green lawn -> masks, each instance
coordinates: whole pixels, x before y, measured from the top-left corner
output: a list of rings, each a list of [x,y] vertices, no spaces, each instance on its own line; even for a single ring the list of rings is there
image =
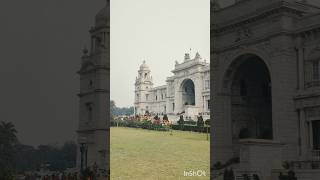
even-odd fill
[[[163,132],[139,129],[132,128],[112,127],[111,132],[111,179],[116,180],[186,180],[192,179],[193,180],[209,180],[209,162],[210,154],[209,141],[206,140],[206,134],[202,133],[178,131],[173,131],[171,136],[169,132]],[[198,177],[184,177],[184,171],[191,171],[203,170],[206,172],[206,176]]]

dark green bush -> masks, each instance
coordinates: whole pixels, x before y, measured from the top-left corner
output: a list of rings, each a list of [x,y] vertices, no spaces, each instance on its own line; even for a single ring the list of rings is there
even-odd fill
[[[172,129],[177,130],[190,131],[199,132],[199,128],[195,125],[183,125],[183,129],[181,129],[181,125],[173,124],[172,127]],[[201,132],[206,133],[208,128],[208,132],[210,132],[210,127],[205,127],[201,129]]]
[[[110,122],[111,126],[117,126],[124,127],[139,128],[151,130],[164,131],[169,131],[170,128],[161,124],[157,124],[150,122],[152,121],[145,120],[141,121],[135,120],[114,120]]]
[[[206,119],[208,120],[205,120],[205,125],[210,126],[210,119]]]
[[[195,121],[184,121],[184,124],[187,125],[196,125],[198,123]]]

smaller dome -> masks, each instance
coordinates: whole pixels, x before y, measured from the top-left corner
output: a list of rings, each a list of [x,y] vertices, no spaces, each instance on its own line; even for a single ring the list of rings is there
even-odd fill
[[[146,61],[143,61],[143,63],[140,67],[140,70],[149,70],[149,68],[146,63]]]
[[[96,26],[105,26],[109,24],[110,20],[110,13],[109,2],[110,4],[109,0],[107,0],[106,5],[104,8],[99,11],[95,17]]]

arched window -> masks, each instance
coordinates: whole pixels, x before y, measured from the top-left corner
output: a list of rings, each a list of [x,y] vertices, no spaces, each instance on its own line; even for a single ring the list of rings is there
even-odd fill
[[[243,96],[247,96],[247,89],[246,82],[243,80],[241,80],[240,85],[240,95]]]

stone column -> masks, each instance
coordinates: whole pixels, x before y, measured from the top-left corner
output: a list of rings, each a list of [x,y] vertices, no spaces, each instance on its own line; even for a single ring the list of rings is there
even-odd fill
[[[306,120],[305,115],[305,110],[303,109],[301,109],[299,115],[300,115],[299,119],[300,127],[300,140],[301,156],[301,160],[305,160],[307,159],[308,151],[307,140],[308,140],[307,136],[308,136],[306,128],[307,128]]]
[[[196,76],[193,80],[195,88],[195,108],[196,106],[198,108],[198,112],[200,112],[202,108],[202,96],[201,94],[202,90],[202,86],[201,79],[198,74],[197,76],[196,74]]]
[[[221,94],[216,94],[215,97],[215,101],[213,109],[214,109],[212,121],[213,127],[211,131],[211,152],[213,155],[211,161],[213,164],[219,161],[222,163],[224,163],[228,160],[233,157],[232,144],[231,118],[231,107],[230,96]]]
[[[182,111],[182,93],[181,91],[179,82],[177,82],[179,81],[175,82],[175,96],[174,100],[175,106],[174,113],[177,113]]]

